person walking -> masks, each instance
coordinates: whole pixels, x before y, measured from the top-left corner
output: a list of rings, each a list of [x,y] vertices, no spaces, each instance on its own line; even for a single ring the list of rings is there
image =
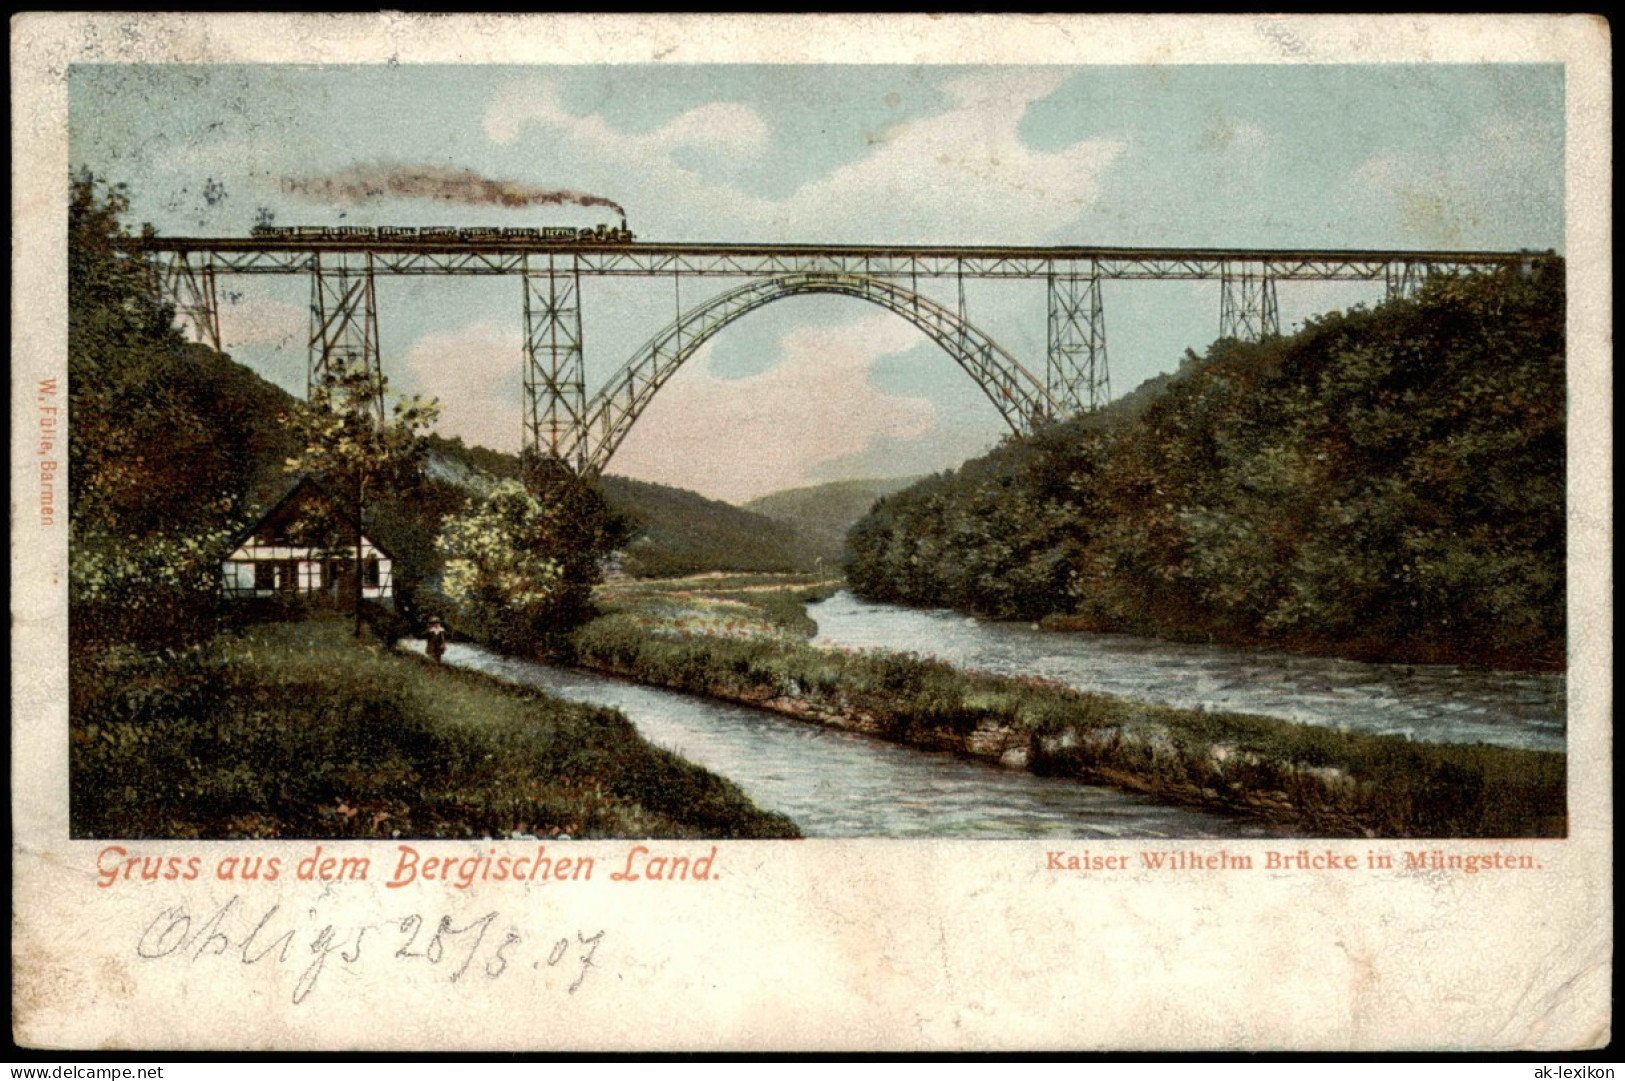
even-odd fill
[[[436,663],[441,663],[446,650],[446,631],[438,617],[430,618],[426,636],[426,650],[429,657]]]

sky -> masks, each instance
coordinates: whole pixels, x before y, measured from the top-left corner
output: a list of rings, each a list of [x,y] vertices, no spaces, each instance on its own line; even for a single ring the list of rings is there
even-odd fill
[[[515,185],[579,193],[624,207],[634,234],[651,241],[1564,250],[1564,88],[1560,65],[1340,65],[1015,67],[672,65],[525,67],[396,65],[365,66],[81,65],[70,69],[70,166],[128,186],[132,222],[150,222],[164,235],[244,235],[262,215],[286,225],[585,225],[619,221],[604,205],[503,207],[456,204],[415,188],[351,198],[357,177],[465,172]],[[1007,429],[974,382],[906,320],[854,298],[788,297],[749,314],[710,340],[661,391],[611,461],[610,471],[739,502],[778,490],[845,478],[905,476],[947,469],[995,445]],[[393,391],[439,397],[442,433],[504,451],[522,440],[522,299],[518,278],[379,279],[381,359]],[[1218,283],[1107,283],[1103,288],[1112,392],[1122,395],[1218,335]],[[295,394],[304,392],[309,284],[302,278],[234,277],[220,280],[224,347],[237,359]],[[587,279],[582,288],[588,395],[664,324],[737,281]],[[968,317],[1031,370],[1043,371],[1046,299],[1042,282],[967,284]],[[1278,287],[1283,330],[1320,311],[1381,300],[1372,286],[1285,282]],[[955,284],[921,287],[951,305]]]

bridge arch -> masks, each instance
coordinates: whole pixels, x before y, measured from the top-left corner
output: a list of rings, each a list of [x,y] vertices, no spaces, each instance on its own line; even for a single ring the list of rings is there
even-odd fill
[[[816,272],[787,274],[748,282],[683,313],[646,343],[587,403],[574,445],[563,456],[565,461],[578,462],[583,473],[601,473],[655,394],[706,341],[733,321],[767,304],[791,296],[821,294],[845,295],[868,301],[904,317],[930,337],[975,380],[1014,432],[1027,432],[1062,412],[1044,384],[992,339],[954,311],[910,289],[882,279],[862,275]]]

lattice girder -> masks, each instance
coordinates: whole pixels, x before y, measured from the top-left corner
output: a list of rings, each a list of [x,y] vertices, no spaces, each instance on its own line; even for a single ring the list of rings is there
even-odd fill
[[[1110,400],[1110,385],[1099,265],[1092,263],[1081,271],[1076,265],[1060,266],[1047,277],[1048,313],[1046,384],[1050,394],[1067,413],[1076,413],[1099,408]]]
[[[572,256],[548,255],[523,257],[525,434],[527,445],[543,458],[557,459],[576,471],[582,467],[577,455],[578,435],[585,413],[585,377],[579,277]]]
[[[307,369],[307,396],[311,395],[327,375],[332,360],[341,359],[348,365],[362,364],[376,386],[383,387],[373,261],[371,254],[317,255],[311,265],[310,332]],[[384,404],[381,394],[372,403],[376,420],[381,426],[384,420]]]
[[[1221,279],[1221,308],[1219,337],[1250,341],[1256,341],[1280,335],[1278,306],[1274,278],[1267,269],[1248,264],[1226,264]]]
[[[1388,264],[1385,270],[1386,300],[1414,298],[1420,290],[1423,284],[1432,273],[1432,267],[1427,263],[1406,262]]]
[[[868,301],[903,316],[933,339],[974,379],[1013,431],[1026,432],[1061,414],[1061,408],[1038,378],[984,333],[951,310],[922,295],[891,282],[856,275],[796,274],[749,282],[697,306],[655,335],[588,403],[578,443],[571,451],[587,472],[601,473],[648,403],[689,357],[723,327],[753,310],[788,296],[815,294],[847,295]]]
[[[163,261],[159,282],[162,297],[193,327],[198,340],[219,352],[222,348],[216,285],[216,271],[213,258],[208,255],[181,252]]]

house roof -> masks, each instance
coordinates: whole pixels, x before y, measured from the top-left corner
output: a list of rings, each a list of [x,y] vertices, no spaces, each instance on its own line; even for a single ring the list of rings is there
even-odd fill
[[[275,502],[251,524],[237,534],[232,543],[234,547],[240,546],[255,536],[289,506],[313,497],[321,500],[329,511],[353,532],[357,529],[355,519],[345,511],[340,503],[332,498],[325,488],[311,476],[305,475],[299,478],[282,497]],[[393,560],[394,554],[363,531],[363,538],[385,556]]]

